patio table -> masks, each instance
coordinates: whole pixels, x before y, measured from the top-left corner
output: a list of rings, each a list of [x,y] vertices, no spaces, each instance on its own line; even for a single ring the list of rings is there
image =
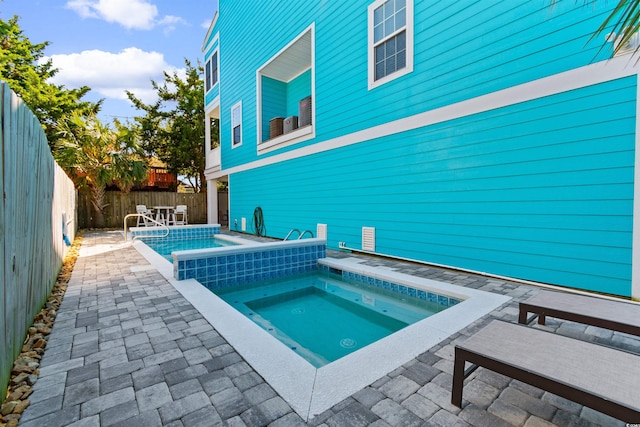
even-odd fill
[[[173,206],[153,206],[153,208],[156,213],[156,221],[160,222],[165,225],[167,225],[170,213],[176,208]]]

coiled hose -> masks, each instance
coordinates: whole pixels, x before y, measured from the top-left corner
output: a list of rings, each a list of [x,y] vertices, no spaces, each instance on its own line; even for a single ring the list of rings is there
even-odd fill
[[[261,207],[255,207],[253,215],[253,227],[255,234],[259,237],[266,236],[266,228],[264,222],[263,213]]]

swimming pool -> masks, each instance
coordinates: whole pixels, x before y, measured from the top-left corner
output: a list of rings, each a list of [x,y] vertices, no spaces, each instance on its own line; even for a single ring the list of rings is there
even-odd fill
[[[212,236],[208,237],[200,237],[191,239],[179,240],[169,240],[161,238],[142,238],[143,241],[152,249],[161,255],[166,259],[171,262],[173,261],[171,253],[177,251],[181,251],[202,249],[222,247],[238,245],[238,243]]]
[[[304,239],[308,242],[249,243],[245,245],[183,252],[179,253],[172,264],[141,242],[133,242],[136,248],[201,314],[243,358],[305,421],[321,413],[421,354],[508,301],[510,297],[405,274],[385,268],[362,265],[359,258],[336,259],[324,256],[323,250],[312,250],[319,243]],[[407,326],[402,329],[321,367],[315,366],[208,289],[227,289],[232,282],[271,278],[272,274],[286,274],[309,270],[310,265],[323,272],[338,272],[344,280],[359,282],[368,289],[374,287],[398,294],[400,299],[409,296],[449,305],[447,309]],[[194,259],[194,269],[189,270],[189,260],[185,261],[185,280],[180,279],[183,270],[175,270],[183,254],[193,252],[202,257],[201,251],[216,253],[215,257]],[[207,275],[202,283],[190,271],[214,269],[208,263],[214,260],[216,269],[222,266],[223,279],[211,279]],[[237,269],[242,263],[253,268],[250,275],[238,275]],[[297,247],[299,252],[295,255],[280,254],[281,249]],[[260,252],[260,258],[247,257],[251,250]],[[279,264],[281,259],[293,262],[296,267]],[[300,245],[311,245],[310,252],[300,250]],[[230,262],[236,263],[229,269]]]
[[[317,272],[288,278],[254,283],[249,286],[240,286],[214,291],[217,295],[234,308],[316,367],[320,367],[339,359],[397,331],[443,310],[449,306],[415,297],[411,297],[354,281],[346,281],[338,274]]]

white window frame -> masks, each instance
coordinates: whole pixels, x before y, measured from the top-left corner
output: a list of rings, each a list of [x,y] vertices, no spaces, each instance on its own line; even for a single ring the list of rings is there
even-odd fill
[[[205,73],[205,79],[206,77],[206,70],[209,70],[209,77],[205,83],[210,85],[206,91],[208,92],[219,83],[219,61],[218,48],[212,54],[206,64]],[[213,82],[214,73],[213,72],[214,58],[216,59],[215,64],[216,65],[215,70],[216,81]]]
[[[218,37],[216,36],[212,42],[214,44],[215,48],[205,63],[204,74],[205,94],[212,90],[215,86],[219,84],[220,80],[220,61],[219,46]],[[211,85],[207,88],[208,81],[207,76],[207,70],[212,71],[212,60],[215,56],[216,60],[217,80],[215,83],[211,82]],[[210,74],[210,78],[213,76]]]
[[[242,137],[243,130],[242,117],[242,101],[240,101],[233,105],[230,110],[231,118],[230,116],[231,130],[231,147],[236,148],[242,145],[243,138]],[[234,138],[234,132],[236,125],[240,126],[240,139],[238,143],[235,143]],[[234,111],[239,108],[239,115],[238,113],[237,124],[234,117]]]
[[[396,35],[403,30],[406,32],[406,65],[407,66],[375,81],[375,54],[374,29],[374,10],[383,5],[388,0],[376,0],[368,6],[368,88],[370,90],[403,76],[413,71],[414,63],[414,0],[406,0],[406,21],[403,29],[397,30],[393,33],[382,40],[378,44],[383,43]]]

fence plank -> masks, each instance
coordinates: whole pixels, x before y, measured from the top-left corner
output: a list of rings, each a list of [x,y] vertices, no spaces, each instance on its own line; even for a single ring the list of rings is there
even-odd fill
[[[107,206],[105,210],[105,226],[109,228],[122,228],[125,215],[136,212],[136,205],[144,205],[148,207],[159,206],[168,206],[187,205],[188,218],[189,224],[202,224],[207,223],[207,212],[206,193],[145,192],[136,192],[124,193],[117,191],[108,191],[105,195],[105,202]],[[80,193],[78,197],[78,219],[80,228],[89,228],[95,226],[93,219],[93,210],[89,193]],[[129,221],[129,226],[134,225],[135,221],[132,217]]]
[[[0,183],[4,196],[0,204],[0,230],[3,236],[3,243],[0,247],[0,276],[3,280],[0,287],[0,402],[4,398],[13,361],[19,354],[28,328],[50,294],[61,266],[66,249],[62,236],[61,212],[66,211],[75,217],[75,189],[72,182],[54,161],[41,125],[33,114],[9,88],[5,83],[0,83],[1,140],[0,161],[2,168]],[[74,217],[73,225],[68,236],[72,240],[75,236],[77,222]]]

